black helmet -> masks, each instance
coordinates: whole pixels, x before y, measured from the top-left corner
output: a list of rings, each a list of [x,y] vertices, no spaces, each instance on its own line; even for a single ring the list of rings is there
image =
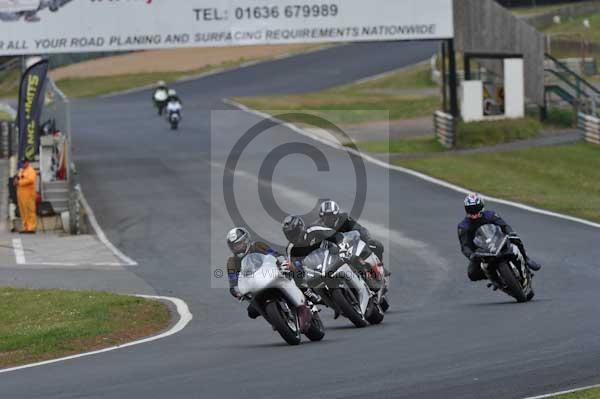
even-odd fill
[[[239,227],[235,227],[228,232],[227,237],[227,243],[229,247],[233,254],[239,257],[245,256],[248,252],[250,248],[251,244],[250,234],[245,228]]]
[[[305,233],[306,229],[305,223],[301,217],[293,215],[289,215],[284,219],[282,227],[283,232],[287,240],[292,243],[296,243],[301,240]]]
[[[465,198],[464,203],[465,210],[467,214],[472,215],[478,215],[484,208],[484,202],[480,195],[476,193],[471,193]]]
[[[340,208],[336,201],[331,200],[327,200],[322,202],[320,206],[320,210],[319,215],[322,221],[327,227],[334,228],[337,221],[338,216],[340,212]]]

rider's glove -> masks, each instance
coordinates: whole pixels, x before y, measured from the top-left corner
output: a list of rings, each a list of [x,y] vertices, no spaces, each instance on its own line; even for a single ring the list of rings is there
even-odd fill
[[[291,273],[290,264],[288,260],[285,257],[281,256],[277,258],[277,265],[281,273],[286,274],[286,275]]]
[[[474,253],[470,255],[469,258],[472,261],[477,261],[481,258],[476,254]]]
[[[231,295],[237,299],[240,299],[242,296],[237,286],[235,287],[231,287],[230,290]]]

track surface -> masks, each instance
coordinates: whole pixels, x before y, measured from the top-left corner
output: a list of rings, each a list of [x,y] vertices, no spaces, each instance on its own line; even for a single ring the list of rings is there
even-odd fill
[[[182,333],[166,340],[98,356],[0,376],[0,398],[243,398],[346,398],[350,397],[453,398],[516,398],[600,381],[600,319],[597,315],[600,279],[599,230],[503,206],[494,207],[521,233],[529,250],[546,266],[535,278],[536,301],[521,306],[481,285],[466,282],[466,262],[458,250],[455,227],[461,216],[462,195],[405,175],[367,164],[368,202],[362,218],[384,226],[375,232],[380,235],[389,229],[388,262],[393,272],[392,306],[382,325],[357,331],[344,320],[334,321],[328,309],[321,313],[328,329],[324,342],[287,348],[262,320],[250,320],[224,289],[210,287],[224,282],[211,279],[211,267],[224,264],[224,236],[230,224],[218,186],[222,166],[233,142],[258,119],[248,114],[235,113],[223,118],[213,115],[214,133],[211,140],[208,109],[231,109],[218,101],[222,96],[303,91],[331,86],[425,59],[436,48],[433,43],[351,45],[247,68],[179,85],[186,109],[181,132],[174,134],[150,111],[148,92],[101,100],[80,102],[75,105],[76,155],[84,190],[110,240],[141,264],[124,272],[65,273],[65,279],[90,285],[89,279],[112,281],[109,273],[118,273],[120,291],[141,281],[157,294],[179,296],[189,304],[195,320]],[[317,144],[282,127],[269,137],[263,137],[247,149],[235,180],[239,203],[251,226],[277,226],[262,215],[255,191],[258,166],[273,146],[294,141],[318,147],[327,157],[332,171],[319,173],[306,157],[293,155],[276,166],[276,197],[283,210],[305,212],[312,208],[315,197],[334,197],[348,207],[353,200],[354,182],[346,154]]]

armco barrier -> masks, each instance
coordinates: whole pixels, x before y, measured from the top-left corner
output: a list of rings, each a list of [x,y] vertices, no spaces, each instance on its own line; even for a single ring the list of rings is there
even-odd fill
[[[584,136],[586,141],[595,144],[600,144],[600,118],[595,117],[582,113],[578,113],[578,127],[584,131]]]
[[[438,141],[446,148],[453,148],[455,144],[455,129],[456,127],[454,118],[449,114],[445,113],[441,111],[436,111],[434,114],[434,121],[435,133]]]

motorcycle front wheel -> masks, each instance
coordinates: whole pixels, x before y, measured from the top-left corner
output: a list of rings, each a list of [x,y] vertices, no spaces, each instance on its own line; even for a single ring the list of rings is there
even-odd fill
[[[311,323],[309,328],[305,334],[311,341],[318,341],[322,340],[325,334],[325,329],[323,324],[318,313],[312,313],[312,318]]]
[[[356,327],[361,328],[367,326],[368,323],[361,311],[360,304],[356,298],[349,298],[350,294],[349,289],[343,289],[337,288],[332,291],[332,296],[335,302],[341,310],[342,314],[350,320]]]
[[[284,310],[279,300],[269,302],[266,306],[265,309],[269,321],[284,340],[290,345],[298,345],[301,341],[301,336],[298,319],[295,309],[292,309],[286,306],[289,310]]]
[[[524,292],[520,282],[514,274],[510,266],[506,262],[502,262],[498,267],[498,272],[503,281],[506,286],[507,292],[512,296],[520,303],[527,302],[528,298]]]

